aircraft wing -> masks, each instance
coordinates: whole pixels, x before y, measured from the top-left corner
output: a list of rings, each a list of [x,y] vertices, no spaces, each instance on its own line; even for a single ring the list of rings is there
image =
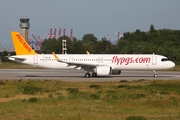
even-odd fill
[[[52,52],[56,60],[56,61],[68,64],[68,66],[76,66],[75,69],[79,69],[78,68],[86,70],[91,70],[97,66],[108,66],[105,64],[96,64],[82,63],[72,62],[62,61],[58,58],[54,52]]]

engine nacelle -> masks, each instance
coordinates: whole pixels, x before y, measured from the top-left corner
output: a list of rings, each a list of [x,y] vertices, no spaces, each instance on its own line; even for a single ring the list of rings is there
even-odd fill
[[[121,70],[112,70],[112,73],[110,74],[115,75],[121,74]]]
[[[97,66],[94,70],[95,73],[97,73],[97,76],[107,76],[111,75],[111,67],[109,66]]]

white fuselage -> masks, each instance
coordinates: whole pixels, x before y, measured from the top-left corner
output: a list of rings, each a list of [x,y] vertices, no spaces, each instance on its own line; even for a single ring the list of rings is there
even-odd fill
[[[175,66],[175,64],[171,61],[168,60],[165,56],[152,54],[88,54],[90,55],[84,54],[57,54],[58,58],[62,61],[74,63],[90,64],[97,65],[105,65],[109,66],[114,70],[158,70],[171,68]],[[25,55],[13,56],[9,57],[9,59],[17,62],[45,68],[56,69],[77,69],[77,66],[74,65],[70,66],[69,67],[67,63],[59,62],[58,63],[52,54],[51,54],[39,54],[35,55]],[[24,58],[25,60],[14,59],[16,58],[14,57]]]

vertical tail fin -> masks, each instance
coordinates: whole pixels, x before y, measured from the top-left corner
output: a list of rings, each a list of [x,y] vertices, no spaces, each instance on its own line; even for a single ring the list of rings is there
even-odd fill
[[[31,47],[24,39],[20,34],[19,32],[13,31],[11,33],[12,39],[16,53],[16,55],[24,55],[33,54],[37,54]]]

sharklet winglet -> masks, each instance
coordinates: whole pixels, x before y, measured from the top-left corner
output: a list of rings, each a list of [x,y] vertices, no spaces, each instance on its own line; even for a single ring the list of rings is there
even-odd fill
[[[55,59],[57,60],[55,61],[61,62],[61,61],[53,51],[52,54],[53,54]]]
[[[90,54],[87,50],[86,53],[86,54]]]

